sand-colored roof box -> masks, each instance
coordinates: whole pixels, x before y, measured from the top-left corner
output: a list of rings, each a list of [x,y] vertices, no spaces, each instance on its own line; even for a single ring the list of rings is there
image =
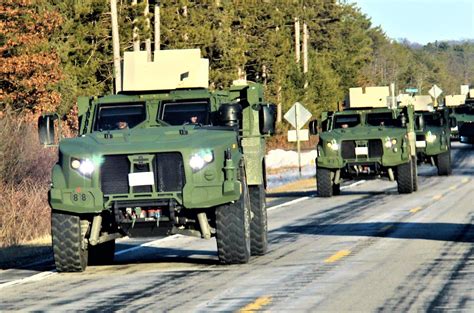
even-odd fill
[[[417,95],[413,97],[412,105],[413,103],[415,110],[416,111],[433,111],[433,101],[431,96],[427,95]]]
[[[465,103],[466,99],[466,95],[447,95],[445,98],[445,106],[450,107],[454,107],[459,106]]]
[[[124,52],[123,87],[123,91],[141,91],[170,90],[184,88],[208,88],[209,74],[209,59],[201,58],[199,49],[181,49],[179,50],[165,50],[155,51],[154,58],[152,62],[147,61],[147,51]]]
[[[349,93],[349,108],[368,107],[387,107],[387,99],[390,95],[389,86],[384,86],[382,87],[350,88]]]

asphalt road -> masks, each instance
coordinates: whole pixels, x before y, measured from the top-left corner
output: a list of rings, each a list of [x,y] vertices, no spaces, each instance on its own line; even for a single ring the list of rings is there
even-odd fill
[[[123,240],[117,247],[115,265],[90,267],[84,273],[60,274],[54,272],[51,260],[46,259],[25,269],[6,268],[0,271],[0,310],[55,311],[85,310],[102,311],[173,311],[177,312],[242,311],[379,311],[394,312],[417,311],[456,311],[474,312],[474,150],[472,146],[455,143],[453,147],[454,171],[451,177],[438,177],[434,167],[420,166],[420,191],[409,195],[398,195],[395,183],[378,180],[369,181],[345,187],[341,195],[328,199],[315,197],[314,192],[274,194],[269,211],[269,233],[270,249],[267,255],[253,258],[246,265],[222,266],[217,263],[215,240],[206,240],[177,236],[155,241]]]

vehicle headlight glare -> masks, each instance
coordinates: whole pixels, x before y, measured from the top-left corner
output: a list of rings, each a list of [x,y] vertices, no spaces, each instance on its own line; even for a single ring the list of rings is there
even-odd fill
[[[389,140],[385,141],[384,147],[385,146],[387,148],[391,148],[392,146],[392,142]]]
[[[192,169],[196,171],[197,170],[199,170],[203,168],[205,164],[205,162],[203,158],[197,154],[196,154],[190,157],[189,164]]]
[[[201,169],[208,164],[214,161],[214,157],[213,152],[212,150],[203,150],[202,152],[196,153],[191,156],[189,160],[189,164],[193,171],[197,171]]]
[[[79,167],[79,172],[80,172],[84,175],[89,176],[92,174],[95,169],[95,167],[92,161],[88,159],[86,159],[82,161]]]
[[[72,169],[77,170],[81,175],[85,176],[90,177],[94,171],[96,166],[95,166],[94,162],[90,159],[80,159],[72,158],[71,161],[70,165]]]
[[[436,139],[437,138],[436,135],[435,135],[430,132],[429,131],[426,135],[426,141],[430,143],[433,143]]]

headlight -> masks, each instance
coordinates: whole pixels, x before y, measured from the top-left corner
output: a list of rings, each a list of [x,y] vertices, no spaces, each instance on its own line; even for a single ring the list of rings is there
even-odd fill
[[[327,143],[327,147],[335,151],[339,150],[339,145],[334,138],[332,141]]]
[[[384,146],[387,148],[391,148],[397,144],[397,140],[395,138],[391,138],[387,137],[386,136]]]
[[[95,169],[95,166],[93,161],[89,159],[80,159],[72,158],[71,160],[70,167],[77,171],[82,175],[90,178]]]
[[[437,138],[436,135],[433,134],[429,131],[426,135],[426,141],[430,143],[433,143],[436,139]]]
[[[200,170],[208,164],[214,161],[213,151],[209,150],[205,150],[200,152],[192,155],[189,160],[189,164],[193,171],[195,172]]]

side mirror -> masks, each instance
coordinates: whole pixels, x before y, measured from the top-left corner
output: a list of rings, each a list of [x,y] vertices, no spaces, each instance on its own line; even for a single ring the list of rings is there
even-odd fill
[[[449,124],[451,128],[453,128],[457,126],[457,121],[455,117],[450,117],[449,120]]]
[[[259,113],[260,129],[260,133],[263,135],[273,135],[275,132],[275,127],[277,110],[276,105],[272,104],[262,104],[260,107]]]
[[[318,128],[317,130],[318,122],[317,120],[313,120],[309,122],[309,131],[310,135],[317,135],[318,133]]]
[[[423,130],[425,128],[425,124],[423,115],[419,115],[415,116],[415,129],[418,130]]]
[[[53,114],[47,113],[48,114],[44,114],[38,118],[38,132],[40,143],[47,146],[54,145],[55,143],[55,132],[54,121],[59,118],[57,114]]]

